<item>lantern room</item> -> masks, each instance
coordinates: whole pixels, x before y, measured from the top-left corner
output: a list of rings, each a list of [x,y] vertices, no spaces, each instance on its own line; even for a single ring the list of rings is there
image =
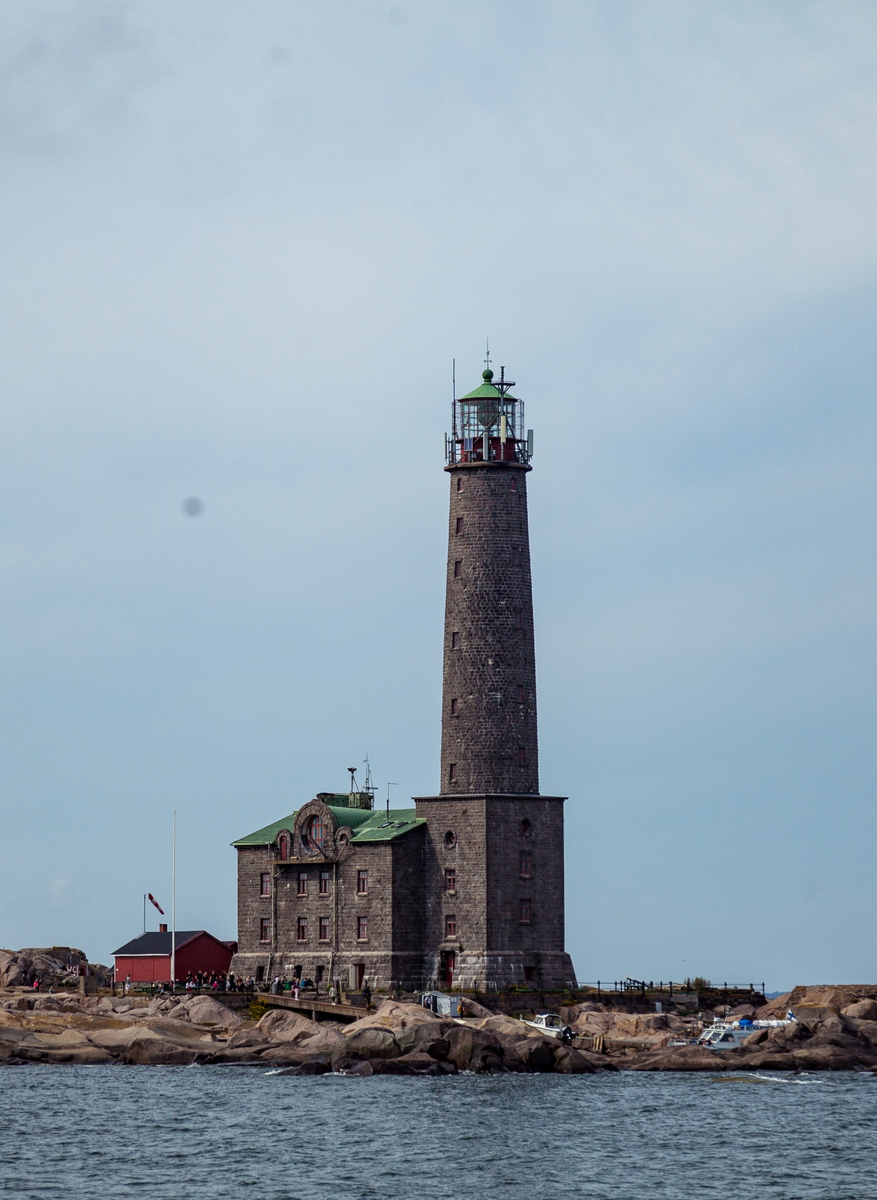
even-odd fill
[[[446,438],[446,456],[448,463],[466,463],[486,461],[528,463],[532,453],[532,430],[524,437],[524,402],[509,393],[515,382],[505,379],[505,367],[500,367],[500,379],[496,381],[489,365],[482,373],[483,384],[459,400],[454,398],[451,436]]]

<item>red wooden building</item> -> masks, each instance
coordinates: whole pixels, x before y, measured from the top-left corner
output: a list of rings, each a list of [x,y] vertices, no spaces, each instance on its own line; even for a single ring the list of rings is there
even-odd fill
[[[132,982],[171,982],[171,934],[163,924],[157,932],[146,932],[114,951],[116,983],[122,983],[129,975]],[[237,942],[222,942],[205,930],[177,931],[175,936],[175,973],[177,982],[184,982],[188,975],[200,972],[210,975],[228,972]]]

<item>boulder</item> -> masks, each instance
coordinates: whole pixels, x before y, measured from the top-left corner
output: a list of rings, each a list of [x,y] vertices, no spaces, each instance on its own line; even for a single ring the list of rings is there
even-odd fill
[[[562,1007],[560,1010],[561,1019],[566,1023],[572,1026],[580,1016],[591,1014],[605,1014],[605,1007],[595,1002],[589,1001],[573,1005]]]
[[[738,1065],[737,1056],[734,1051],[716,1052],[697,1046],[685,1046],[666,1049],[644,1055],[631,1065],[631,1069],[645,1071],[723,1071]]]
[[[497,1062],[503,1063],[503,1048],[499,1039],[493,1032],[475,1027],[454,1024],[444,1035],[443,1039],[448,1043],[447,1061],[452,1063],[460,1070],[482,1071],[494,1069]]]
[[[437,1060],[429,1054],[417,1051],[413,1051],[394,1061],[400,1064],[406,1064],[414,1074],[423,1075],[438,1075],[448,1073],[456,1073],[457,1068],[452,1064]],[[388,1067],[392,1064],[387,1063]]]
[[[668,1016],[664,1014],[632,1014],[618,1013],[615,1017],[610,1036],[623,1038],[634,1037],[643,1037],[666,1032],[670,1027]]]
[[[799,1069],[794,1057],[791,1053],[772,1049],[759,1049],[751,1054],[746,1054],[740,1065],[745,1070],[795,1070]]]
[[[809,1070],[853,1070],[860,1066],[877,1066],[877,1056],[868,1053],[866,1061],[862,1053],[856,1050],[831,1044],[810,1045],[794,1050],[791,1055],[798,1069]]]
[[[271,1044],[268,1038],[264,1037],[258,1029],[236,1029],[228,1038],[227,1045],[228,1049],[240,1049],[244,1048],[257,1049],[265,1049]]]
[[[467,997],[461,997],[460,1000],[462,1015],[466,1017],[484,1019],[496,1015],[493,1011],[487,1008],[478,1002]]]
[[[278,1072],[281,1075],[288,1075],[311,1076],[326,1074],[332,1071],[332,1067],[330,1059],[326,1056],[322,1056],[285,1069]]]
[[[595,1073],[597,1069],[586,1056],[571,1047],[560,1045],[554,1054],[554,1070],[558,1073],[566,1074],[577,1073]]]
[[[343,1035],[335,1028],[315,1022],[298,1012],[279,1010],[272,1010],[260,1020],[251,1036],[266,1039],[271,1044],[289,1048],[294,1046],[300,1054],[309,1055],[332,1054],[344,1041]],[[234,1043],[235,1033],[229,1041]]]
[[[865,1021],[877,1022],[877,1000],[871,999],[864,999],[852,1004],[846,1006],[840,1011],[844,1017]]]
[[[400,1052],[398,1044],[392,1030],[373,1026],[362,1027],[361,1023],[357,1023],[360,1027],[350,1026],[351,1032],[344,1031],[344,1035],[333,1053],[341,1057],[363,1060],[398,1057]]]
[[[535,1037],[520,1038],[512,1043],[513,1048],[526,1070],[532,1072],[549,1072],[554,1070],[555,1064],[555,1053],[560,1047],[560,1043],[555,1039],[538,1035]]]
[[[176,1019],[185,1019],[200,1025],[213,1025],[224,1028],[242,1025],[242,1018],[230,1009],[212,997],[207,995],[192,996],[174,1009],[174,1015]]]
[[[147,1065],[190,1065],[205,1056],[205,1051],[186,1047],[156,1036],[147,1037],[142,1035],[148,1031],[141,1031],[138,1035],[128,1046],[121,1055],[123,1061],[130,1064]]]

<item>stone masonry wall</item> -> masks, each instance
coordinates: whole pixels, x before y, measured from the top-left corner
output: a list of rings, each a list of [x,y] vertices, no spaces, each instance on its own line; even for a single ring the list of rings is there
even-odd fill
[[[564,950],[564,888],[563,799],[540,796],[526,799],[494,798],[487,802],[487,871],[490,900],[488,915],[488,949],[497,952],[510,950],[530,955]],[[529,921],[522,919],[522,901],[529,901]]]
[[[485,462],[448,466],[451,487],[446,600],[440,793],[538,793],[538,760],[535,661],[526,486],[528,468],[516,463]]]

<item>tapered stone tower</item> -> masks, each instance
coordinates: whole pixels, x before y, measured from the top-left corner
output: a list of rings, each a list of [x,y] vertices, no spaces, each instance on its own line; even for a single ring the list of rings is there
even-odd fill
[[[524,433],[523,403],[513,396],[503,368],[498,382],[488,365],[481,386],[455,403],[445,469],[450,477],[450,511],[445,624],[440,796],[416,799],[418,816],[427,818],[425,931],[428,950],[425,976],[439,984],[489,989],[531,983],[546,990],[575,983],[572,963],[564,948],[563,845],[563,798],[539,795],[535,660],[526,486],[533,446],[532,432]]]

